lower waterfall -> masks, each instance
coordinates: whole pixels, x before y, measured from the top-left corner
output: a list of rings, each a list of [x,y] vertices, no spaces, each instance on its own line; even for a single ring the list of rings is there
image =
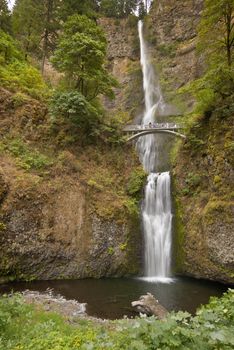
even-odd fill
[[[163,173],[152,173],[148,176],[147,183],[145,190],[145,195],[142,212],[145,244],[145,271],[144,275],[151,281],[167,280],[170,275],[171,255],[171,237],[172,219],[171,206],[170,183],[170,176],[168,171]]]

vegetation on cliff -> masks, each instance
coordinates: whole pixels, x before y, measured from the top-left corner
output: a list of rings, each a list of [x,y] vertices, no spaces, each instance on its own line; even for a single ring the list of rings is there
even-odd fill
[[[233,221],[233,198],[230,188],[230,180],[232,175],[233,161],[233,141],[234,94],[233,96],[234,80],[233,70],[234,28],[232,22],[234,11],[234,2],[230,0],[225,1],[221,0],[215,2],[207,0],[204,5],[204,9],[198,29],[198,54],[203,56],[203,75],[181,89],[182,93],[191,93],[195,98],[195,106],[193,111],[187,115],[187,141],[180,147],[174,168],[176,200],[177,204],[178,256],[181,269],[198,277],[205,276],[212,279],[233,282],[234,278],[233,269],[232,243]]]
[[[209,350],[216,349],[231,350],[234,345],[233,329],[234,319],[234,292],[230,289],[221,299],[211,298],[210,303],[200,308],[194,317],[186,312],[170,313],[165,320],[160,321],[153,317],[140,319],[99,322],[82,319],[73,320],[73,325],[68,324],[60,315],[43,312],[34,306],[25,304],[19,295],[4,297],[0,298],[0,325],[1,329],[0,350],[25,349],[43,350],[48,349],[64,350],[89,349],[98,350],[111,349],[115,350],[134,349],[138,350],[171,349],[198,349]]]

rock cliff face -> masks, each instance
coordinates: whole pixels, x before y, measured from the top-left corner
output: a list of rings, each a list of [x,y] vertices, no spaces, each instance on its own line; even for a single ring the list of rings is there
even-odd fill
[[[234,242],[233,238],[234,226],[234,210],[233,197],[230,188],[234,178],[233,167],[234,162],[231,141],[233,138],[233,116],[224,119],[219,115],[214,114],[208,121],[204,120],[199,123],[192,129],[187,141],[181,148],[179,152],[174,170],[174,174],[175,184],[174,193],[177,204],[177,217],[176,221],[177,237],[177,259],[179,270],[185,273],[200,278],[207,278],[232,283],[234,282]]]
[[[42,279],[75,278],[111,276],[119,276],[136,274],[139,270],[141,236],[139,220],[136,213],[128,211],[128,198],[124,195],[126,180],[120,185],[119,171],[128,178],[137,162],[134,154],[127,160],[124,154],[124,147],[114,152],[112,156],[108,155],[109,150],[96,151],[82,148],[58,152],[48,144],[48,134],[46,128],[48,115],[46,107],[34,100],[19,101],[19,96],[0,89],[0,111],[1,115],[0,126],[1,133],[0,158],[0,280],[19,279]],[[22,158],[26,149],[36,148],[43,152],[51,153],[57,159],[52,159],[52,165],[39,170],[25,167]],[[26,160],[31,162],[34,152]],[[119,151],[123,152],[123,156],[116,157]],[[102,153],[101,162],[98,158],[98,152]],[[115,157],[114,163],[111,156]]]
[[[196,53],[196,36],[197,28],[202,10],[203,4],[203,0],[190,0],[184,1],[160,0],[153,2],[149,16],[146,22],[146,30],[148,34],[148,39],[151,44],[152,54],[154,58],[156,68],[159,72],[161,77],[161,83],[168,100],[177,103],[177,89],[181,87],[190,81],[198,77],[201,73],[201,63]],[[186,100],[186,108],[188,104]]]
[[[121,112],[126,112],[130,113],[131,117],[136,117],[139,112],[142,108],[143,97],[142,92],[142,77],[139,59],[139,43],[137,29],[137,22],[134,18],[117,20],[112,18],[101,18],[99,21],[106,34],[108,45],[108,68],[117,79],[119,83],[119,87],[115,89],[116,98],[112,102],[105,98],[104,102],[107,109],[111,111]]]

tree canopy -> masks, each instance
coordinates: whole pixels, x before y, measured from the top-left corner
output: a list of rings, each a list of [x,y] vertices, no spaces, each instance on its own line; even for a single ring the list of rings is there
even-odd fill
[[[131,14],[133,14],[135,10],[136,11],[138,3],[138,0],[101,0],[100,3],[100,11],[105,15],[109,17],[122,18],[127,17]]]
[[[85,16],[75,15],[70,17],[64,26],[63,31],[53,58],[52,61],[55,67],[61,72],[65,73],[66,76],[71,88],[76,89],[90,101],[100,94],[111,96],[113,96],[112,87],[115,83],[115,81],[109,74],[104,66],[105,62],[107,44],[103,30],[93,21]]]
[[[84,15],[85,15],[91,18],[96,18],[98,9],[99,9],[99,1],[97,0],[63,0],[60,4],[59,12],[59,16],[61,20],[65,22],[68,18],[69,17],[75,14]]]
[[[8,8],[7,1],[5,0],[0,0],[0,29],[6,32],[11,32],[11,25],[10,12]]]

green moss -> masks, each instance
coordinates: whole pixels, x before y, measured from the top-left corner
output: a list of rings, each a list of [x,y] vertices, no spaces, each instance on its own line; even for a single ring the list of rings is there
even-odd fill
[[[6,225],[2,222],[0,222],[0,232],[3,231],[7,230],[6,229]]]
[[[127,248],[127,244],[128,246],[127,242],[120,244],[119,247],[121,251],[125,251]]]
[[[134,199],[128,198],[130,199],[125,199],[123,202],[123,204],[127,209],[130,215],[138,217],[139,213],[139,211],[138,202]]]
[[[176,56],[176,52],[178,44],[177,43],[173,43],[171,44],[162,44],[157,46],[157,49],[162,57],[170,58],[174,58]]]
[[[185,184],[186,182],[188,192],[186,190],[186,194],[190,194],[189,193],[194,194],[194,190],[201,184],[202,180],[202,178],[200,174],[197,174],[190,172],[185,179]]]
[[[231,222],[233,221],[232,212],[233,203],[229,201],[226,201],[218,199],[212,198],[207,204],[204,209],[203,212],[204,215],[210,224],[219,217],[222,222]]]
[[[101,191],[105,188],[100,184],[99,184],[94,180],[91,179],[87,181],[88,186],[89,186],[98,191]]]
[[[175,207],[175,214],[174,221],[175,237],[174,241],[175,253],[175,260],[176,264],[175,268],[176,272],[182,272],[183,270],[184,263],[185,257],[184,245],[185,233],[185,228],[183,222],[183,216],[182,207],[179,200],[177,196],[175,196],[175,201],[174,199]]]
[[[139,168],[134,169],[130,175],[130,176],[127,183],[127,192],[129,195],[138,199],[140,198],[142,189],[147,176],[147,175],[143,169],[142,167],[137,167]]]
[[[113,255],[114,253],[114,248],[112,247],[108,247],[108,253],[109,255]]]

